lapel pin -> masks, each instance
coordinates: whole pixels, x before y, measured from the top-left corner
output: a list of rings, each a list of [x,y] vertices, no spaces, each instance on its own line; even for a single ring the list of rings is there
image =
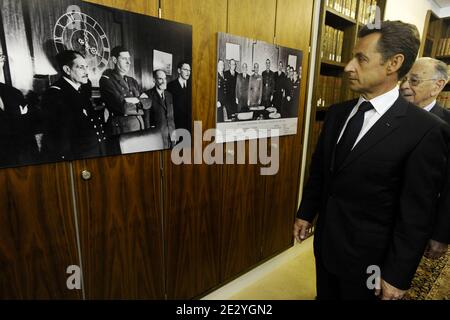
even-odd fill
[[[390,123],[386,123],[386,126],[389,127],[391,126]]]

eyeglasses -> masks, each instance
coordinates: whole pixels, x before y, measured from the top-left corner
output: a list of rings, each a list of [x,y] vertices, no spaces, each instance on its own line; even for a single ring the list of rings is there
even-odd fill
[[[439,79],[422,79],[412,78],[404,77],[401,81],[401,83],[405,83],[403,82],[408,81],[411,86],[417,86],[421,83],[425,81],[435,81]]]

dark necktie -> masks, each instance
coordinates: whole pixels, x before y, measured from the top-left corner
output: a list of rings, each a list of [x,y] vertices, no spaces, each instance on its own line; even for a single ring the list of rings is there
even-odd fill
[[[348,122],[344,132],[339,142],[336,147],[335,158],[335,168],[339,168],[351,151],[360,132],[362,128],[364,121],[364,116],[367,111],[373,109],[373,105],[368,101],[364,101],[358,108],[358,110],[356,113]]]

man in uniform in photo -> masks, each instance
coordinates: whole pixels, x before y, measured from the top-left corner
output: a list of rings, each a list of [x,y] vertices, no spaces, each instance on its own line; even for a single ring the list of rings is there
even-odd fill
[[[250,77],[247,73],[247,63],[242,63],[241,69],[242,73],[238,75],[237,81],[236,84],[236,102],[238,106],[238,112],[247,112],[248,110],[248,99],[249,81]]]
[[[127,75],[130,71],[132,60],[129,50],[122,46],[117,46],[111,50],[112,61],[114,65],[114,69],[108,69],[104,71],[100,79],[100,89],[101,97],[104,102],[109,113],[109,117],[107,121],[108,134],[114,137],[118,144],[120,134],[137,133],[145,129],[144,124],[144,110],[148,110],[151,106],[151,102],[136,79]],[[131,137],[134,135],[127,135]]]
[[[250,78],[249,82],[248,97],[248,104],[250,108],[260,106],[262,101],[262,97],[263,83],[261,75],[259,73],[259,65],[258,63],[254,63],[253,73]]]
[[[266,107],[270,107],[273,99],[273,95],[275,86],[275,80],[274,75],[275,73],[270,69],[271,65],[271,63],[270,59],[266,59],[266,69],[262,73],[263,84],[262,101],[262,105]]]
[[[227,91],[228,87],[226,81],[227,83],[227,80],[224,75],[224,64],[223,60],[219,59],[217,66],[217,87],[218,93],[216,106],[217,108],[217,122],[224,122],[225,120],[225,116],[224,114],[226,111],[225,105],[226,107]]]
[[[145,126],[152,131],[156,131],[160,133],[164,149],[171,148],[176,143],[177,139],[173,134],[175,130],[174,113],[173,100],[172,95],[167,89],[166,73],[162,70],[157,70],[152,73],[155,81],[155,87],[146,92],[152,102],[152,106],[150,109],[145,111]]]
[[[191,85],[189,80],[191,73],[191,69],[190,65],[186,62],[180,62],[177,69],[178,74],[178,78],[170,82],[167,86],[167,90],[172,94],[173,100],[174,115],[175,129],[185,129],[191,132],[192,126],[192,119],[191,96]]]
[[[45,123],[42,151],[46,159],[50,161],[80,159],[104,155],[106,154],[106,136],[102,121],[95,112],[91,102],[91,85],[88,75],[88,65],[83,55],[76,51],[66,50],[56,55],[56,60],[61,73],[61,78],[50,86],[44,94],[42,101]]]
[[[405,99],[413,103],[424,110],[429,112],[443,120],[450,126],[450,111],[442,107],[436,100],[438,96],[444,88],[448,81],[447,64],[444,62],[436,59],[424,57],[417,60],[405,78],[403,78],[400,88],[400,92]],[[433,232],[427,246],[425,252],[425,256],[432,259],[436,259],[441,257],[447,252],[450,239],[450,163],[448,160],[448,169],[447,178],[442,189],[438,195],[438,203]]]

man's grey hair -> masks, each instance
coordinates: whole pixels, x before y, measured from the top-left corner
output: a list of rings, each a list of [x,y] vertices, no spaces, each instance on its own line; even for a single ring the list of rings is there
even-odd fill
[[[433,59],[435,64],[435,69],[436,75],[440,78],[438,79],[443,79],[447,82],[449,78],[448,73],[448,67],[446,63],[442,61],[435,59]]]

